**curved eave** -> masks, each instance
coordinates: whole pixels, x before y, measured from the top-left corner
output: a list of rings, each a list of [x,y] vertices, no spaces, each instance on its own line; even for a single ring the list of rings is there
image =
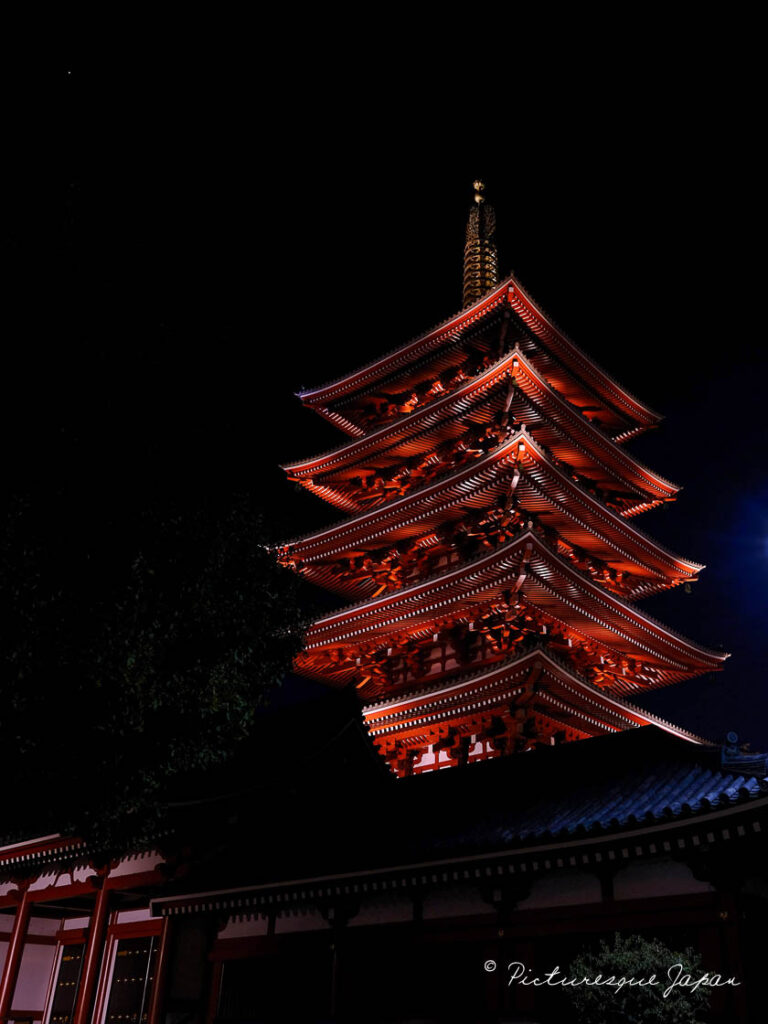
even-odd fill
[[[280,547],[290,547],[299,557],[306,557],[305,550],[321,546],[324,551],[339,545],[338,550],[354,545],[355,541],[372,535],[385,536],[381,531],[406,520],[418,519],[428,514],[435,498],[457,486],[465,485],[472,486],[475,478],[482,475],[484,470],[507,460],[523,437],[530,442],[530,435],[517,431],[510,439],[496,449],[482,456],[478,460],[387,503],[359,513],[315,532],[285,541]]]
[[[715,669],[727,658],[727,654],[703,648],[654,619],[635,606],[604,590],[584,577],[543,544],[533,532],[527,531],[490,553],[417,583],[374,599],[360,602],[316,620],[306,633],[305,652],[346,642],[359,642],[367,636],[381,636],[430,623],[463,606],[470,608],[488,599],[486,595],[509,588],[517,589],[525,598],[533,589],[538,594],[547,593],[572,621],[581,616],[593,626],[585,628],[563,618],[564,625],[618,651],[643,651],[683,672],[692,667],[698,672]],[[530,597],[534,605],[541,604],[541,598]]]
[[[471,306],[453,315],[427,332],[394,349],[365,365],[334,381],[313,389],[307,389],[297,393],[297,397],[305,404],[313,408],[326,405],[360,389],[394,372],[449,340],[453,340],[459,332],[505,304],[506,300],[505,282]]]
[[[316,412],[343,432],[353,437],[357,438],[364,437],[366,433],[365,429],[340,413],[323,406],[311,406],[312,410]]]
[[[322,474],[355,464],[370,451],[390,447],[400,440],[440,422],[455,412],[456,407],[469,398],[482,395],[488,388],[501,380],[512,366],[514,356],[510,353],[455,391],[395,422],[381,426],[358,439],[344,443],[336,448],[305,460],[283,465],[281,469],[297,478],[312,474]]]
[[[680,490],[679,486],[655,473],[634,458],[559,395],[517,346],[513,351],[513,368],[516,372],[515,376],[522,389],[527,390],[519,378],[523,376],[538,400],[530,399],[556,418],[556,423],[581,437],[585,448],[590,454],[594,451],[602,452],[602,457],[596,461],[617,467],[621,476],[641,487],[655,498],[673,497]]]
[[[581,529],[601,539],[605,546],[614,550],[617,559],[642,565],[648,573],[677,574],[681,580],[692,579],[705,567],[669,551],[597,500],[554,464],[525,430],[519,430],[500,447],[449,475],[393,501],[282,545],[294,556],[308,562],[334,557],[367,545],[393,542],[416,532],[420,523],[437,526],[447,514],[458,506],[487,507],[482,496],[495,487],[504,489],[516,466],[521,466],[531,487],[537,487],[545,500]],[[315,583],[330,585],[310,563],[304,574]],[[355,583],[338,588],[341,592],[354,593]]]
[[[68,857],[74,854],[84,855],[87,850],[85,842],[78,837],[66,836],[56,833],[12,842],[0,847],[0,870],[4,870],[10,867],[37,862],[45,863],[60,858]]]
[[[508,305],[532,333],[547,345],[574,374],[620,412],[643,427],[659,423],[661,416],[639,401],[602,369],[569,339],[531,297],[514,275],[510,275],[493,290],[473,305],[452,316],[429,331],[340,378],[319,387],[296,393],[304,404],[320,412],[343,429],[354,434],[361,428],[326,407],[345,396],[367,387],[419,358],[502,305]]]
[[[602,395],[638,422],[649,426],[657,423],[662,419],[661,415],[642,403],[601,368],[561,331],[554,322],[531,297],[513,274],[504,283],[509,286],[508,303],[530,330],[543,341],[549,344],[565,364],[578,376],[590,384]]]
[[[507,682],[519,685],[525,682],[532,670],[540,671],[532,697],[546,698],[551,689],[540,684],[541,676],[557,683],[567,692],[560,696],[571,697],[575,711],[598,719],[604,715],[604,724],[610,729],[632,728],[653,725],[688,742],[699,745],[708,745],[709,741],[675,725],[636,706],[625,699],[598,688],[542,648],[491,666],[463,674],[451,680],[400,692],[396,695],[363,704],[363,716],[372,735],[384,734],[388,730],[397,728],[406,717],[418,717],[442,707],[455,706],[455,697],[476,692],[483,694],[497,682]]]
[[[603,521],[609,531],[615,531],[629,543],[650,553],[668,566],[683,574],[693,577],[704,569],[704,565],[682,557],[666,548],[633,524],[627,518],[618,515],[579,485],[560,468],[552,463],[544,451],[536,443],[529,435],[525,450],[521,457],[524,464],[532,460],[534,454],[537,465],[545,469],[548,478],[557,482],[566,492],[568,496],[564,502],[563,513],[568,514],[571,500],[580,503],[590,509],[592,516]]]
[[[579,449],[583,460],[592,461],[620,486],[630,484],[656,502],[671,498],[680,488],[641,464],[561,397],[538,372],[519,349],[515,348],[495,364],[455,391],[400,420],[383,426],[355,440],[347,442],[330,451],[281,467],[294,479],[303,482],[302,478],[327,475],[352,467],[381,450],[389,450],[415,436],[434,429],[446,420],[465,414],[487,391],[507,377],[514,378],[530,403],[540,407],[543,415],[553,417],[553,430],[562,432],[562,438]],[[325,491],[334,489],[312,482],[307,485],[322,497],[341,507],[349,507],[343,496],[331,497]],[[649,502],[641,502],[637,512],[649,507]]]

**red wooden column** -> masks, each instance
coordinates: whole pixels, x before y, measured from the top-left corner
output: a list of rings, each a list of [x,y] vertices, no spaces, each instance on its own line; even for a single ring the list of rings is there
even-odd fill
[[[160,1024],[161,1017],[164,1000],[164,994],[165,982],[167,974],[170,918],[164,918],[162,924],[162,929],[160,933],[158,951],[155,966],[155,975],[148,1013],[148,1024]]]
[[[12,1000],[18,975],[31,908],[28,896],[29,879],[21,883],[17,883],[17,889],[19,896],[19,903],[15,916],[2,976],[0,983],[0,1024],[5,1024],[12,1010]]]
[[[80,985],[73,1018],[73,1024],[88,1024],[89,1014],[95,990],[103,945],[108,907],[108,893],[105,874],[100,876],[95,884],[99,884],[93,911],[91,915],[87,942],[84,954]]]

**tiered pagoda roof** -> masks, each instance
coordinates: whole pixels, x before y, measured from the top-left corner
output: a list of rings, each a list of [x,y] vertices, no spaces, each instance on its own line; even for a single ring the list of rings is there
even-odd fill
[[[323,415],[350,435],[361,436],[366,432],[360,410],[363,397],[368,394],[375,395],[386,385],[419,381],[430,377],[425,367],[442,372],[463,362],[462,342],[475,340],[479,350],[488,351],[488,343],[472,337],[476,328],[507,324],[505,335],[510,332],[514,314],[517,334],[547,380],[566,398],[615,429],[614,439],[620,442],[658,424],[662,417],[634,397],[574,344],[530,296],[513,273],[476,303],[439,324],[434,328],[345,376],[320,387],[299,392],[298,396],[304,404]]]
[[[338,381],[300,394],[302,402],[344,430],[352,438],[329,452],[284,466],[289,477],[348,514],[346,520],[281,546],[280,558],[312,581],[354,601],[311,625],[296,670],[334,686],[356,686],[364,703],[364,717],[379,748],[397,773],[406,774],[647,724],[656,720],[625,701],[630,695],[718,669],[727,655],[701,647],[657,622],[634,603],[644,596],[695,580],[702,566],[666,550],[630,522],[640,512],[674,499],[678,487],[643,466],[622,445],[660,420],[577,348],[511,276],[445,323]]]
[[[595,492],[579,482],[521,425],[507,440],[457,471],[411,491],[398,498],[286,544],[291,558],[307,578],[340,593],[363,594],[375,587],[373,579],[339,576],[333,571],[334,559],[352,548],[369,549],[374,545],[417,537],[424,548],[435,543],[438,529],[460,513],[467,514],[504,500],[511,488],[519,509],[531,516],[544,515],[561,537],[561,546],[589,547],[599,559],[634,577],[628,592],[635,597],[695,579],[703,566],[670,553],[625,519],[615,516]]]

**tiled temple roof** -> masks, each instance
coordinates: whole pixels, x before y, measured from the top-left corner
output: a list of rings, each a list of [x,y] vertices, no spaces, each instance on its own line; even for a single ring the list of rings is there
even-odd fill
[[[303,774],[300,793],[296,792],[297,779],[287,780],[285,792],[254,792],[250,807],[245,793],[221,806],[221,820],[242,822],[217,833],[230,852],[227,872],[221,872],[221,862],[200,860],[196,875],[179,880],[154,910],[159,913],[183,913],[228,906],[244,909],[283,900],[300,902],[337,892],[402,889],[442,878],[498,877],[500,871],[534,872],[597,863],[613,848],[622,864],[628,857],[660,854],[705,842],[761,836],[768,811],[768,779],[748,772],[735,777],[720,766],[721,748],[691,744],[651,726],[607,736],[402,779],[373,774],[375,756],[350,762],[349,731],[339,733],[335,743],[345,769],[332,779],[327,773],[337,759],[326,746],[320,775]],[[253,842],[253,818],[270,822],[271,848]]]
[[[612,785],[602,782],[583,788],[575,802],[572,795],[567,799],[543,802],[500,831],[500,837],[506,841],[516,838],[524,840],[586,832],[604,831],[667,820],[734,804],[764,794],[768,788],[760,779],[750,776],[734,778],[731,774],[701,766],[692,767],[668,762],[654,765],[649,770],[641,768]]]
[[[492,771],[486,773],[494,797],[462,828],[444,832],[438,840],[439,848],[497,849],[609,835],[693,818],[768,796],[765,754],[756,763],[757,770],[736,774],[722,767],[720,747],[689,744],[651,726],[556,748],[473,766],[467,772],[477,767],[476,785],[482,785],[479,773],[488,765],[497,777],[491,784]],[[433,789],[446,788],[442,778]],[[415,777],[413,790],[423,777]]]

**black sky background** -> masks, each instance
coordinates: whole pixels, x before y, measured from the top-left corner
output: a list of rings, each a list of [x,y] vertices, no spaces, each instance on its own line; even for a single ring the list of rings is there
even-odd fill
[[[501,272],[513,271],[568,335],[635,395],[666,416],[659,429],[630,443],[634,455],[684,488],[674,505],[644,515],[637,524],[672,549],[709,566],[689,596],[679,589],[644,603],[650,613],[691,638],[733,652],[725,671],[646,697],[647,708],[716,740],[729,728],[762,749],[768,749],[765,622],[768,605],[768,487],[765,471],[766,344],[762,321],[762,179],[751,85],[741,70],[668,54],[650,75],[617,74],[621,60],[543,85],[521,69],[493,87],[494,103],[477,103],[458,80],[448,88],[436,65],[416,69],[412,56],[371,64],[334,58],[272,77],[256,61],[123,66],[64,65],[50,87],[48,114],[54,129],[18,160],[19,182],[9,205],[11,318],[5,344],[5,486],[32,491],[45,507],[51,543],[67,548],[69,531],[89,529],[105,548],[119,543],[129,510],[148,502],[253,495],[266,507],[276,537],[289,538],[339,518],[337,512],[285,482],[279,464],[336,446],[342,435],[301,407],[293,392],[332,379],[446,319],[460,307],[463,234],[473,178],[483,176],[497,213]],[[314,689],[296,681],[287,688],[296,701]]]

